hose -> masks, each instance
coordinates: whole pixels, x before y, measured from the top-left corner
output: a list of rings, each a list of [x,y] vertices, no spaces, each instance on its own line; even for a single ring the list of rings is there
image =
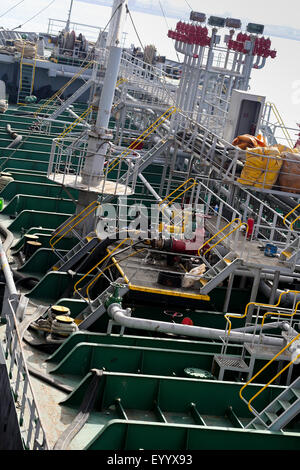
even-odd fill
[[[55,444],[53,450],[66,450],[73,439],[78,433],[82,428],[89,418],[90,414],[94,407],[97,397],[99,385],[103,375],[103,371],[98,369],[93,369],[89,372],[92,374],[92,378],[84,396],[83,400],[78,413],[72,422],[67,428],[61,435]]]
[[[33,276],[27,276],[15,270],[16,271],[12,271],[16,286],[20,286],[20,285],[26,288],[31,289],[39,282],[39,279],[37,277]],[[25,282],[25,286],[24,284]]]
[[[27,365],[27,368],[30,374],[44,382],[55,388],[64,392],[68,394],[72,392],[73,388],[59,382],[58,382],[54,379],[48,375],[40,371],[39,371],[30,365]]]

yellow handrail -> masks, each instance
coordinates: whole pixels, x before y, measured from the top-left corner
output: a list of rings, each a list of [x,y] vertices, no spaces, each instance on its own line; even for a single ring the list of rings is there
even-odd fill
[[[295,223],[299,220],[300,220],[300,216],[298,216],[290,225],[291,230],[293,230],[293,227]]]
[[[240,319],[245,318],[248,312],[249,306],[266,307],[277,308],[280,304],[283,295],[288,295],[286,294],[292,293],[299,294],[300,292],[300,291],[289,290],[285,292],[281,292],[277,304],[273,305],[255,302],[250,302],[246,305],[245,310],[243,315],[228,314],[228,313],[224,316],[227,321],[229,324],[228,332],[228,336],[229,336],[232,326],[232,324],[229,318],[236,318]]]
[[[293,147],[293,142],[287,128],[286,127],[282,118],[275,104],[270,102],[266,103],[269,104],[275,115],[275,116],[277,119],[282,128],[282,130],[291,148]]]
[[[197,184],[197,182],[194,178],[190,178],[187,180],[179,186],[162,200],[163,201],[160,201],[158,205],[160,205],[162,204],[171,196],[183,186],[188,183],[188,182],[193,181],[193,184],[191,185],[174,198],[169,202],[166,204],[169,205],[172,203],[179,197],[186,192],[191,188]]]
[[[299,204],[295,207],[287,214],[286,215],[283,219],[283,224],[287,226],[286,223],[287,218],[297,209],[300,207],[300,204]],[[293,226],[296,221],[299,220],[300,216],[298,216],[290,225],[290,229],[293,230]]]
[[[74,286],[74,292],[78,293],[79,294],[77,287],[83,280],[84,279],[101,264],[125,242],[131,239],[127,238],[123,240],[122,240],[116,247],[103,258],[81,278],[78,280]]]
[[[76,120],[72,123],[58,136],[57,141],[59,141],[63,138],[73,129],[84,119],[88,116],[93,109],[93,105],[90,105]],[[123,78],[120,78],[117,83],[116,86],[116,87],[120,85],[122,82],[126,82],[127,80]]]
[[[45,103],[42,104],[34,114],[34,117],[37,117],[38,115],[44,107],[48,106],[54,99],[58,97],[67,89],[69,85],[75,81],[82,73],[94,63],[93,59],[92,61],[88,62],[86,66],[82,69],[81,69],[65,84],[61,87],[61,89],[54,93],[54,95],[48,99]]]
[[[101,276],[105,270],[112,266],[115,266],[117,262],[115,258],[112,255],[112,259],[113,263],[103,269],[90,283],[87,287],[86,292],[87,297],[89,298],[89,292],[90,288]],[[124,258],[121,260],[123,261],[145,250],[146,250],[146,248],[142,248],[142,249],[136,251],[128,255]],[[123,277],[125,281],[128,285],[130,284],[128,278],[123,276]],[[107,248],[108,254],[108,256],[112,254],[113,252],[114,251],[110,252]]]
[[[234,232],[242,226],[243,224],[240,218],[236,218],[234,219],[215,234],[207,241],[202,244],[198,250],[198,254],[200,257],[200,253],[201,249],[211,241],[218,235],[224,231],[224,230],[237,221],[239,221],[239,223],[236,227],[223,237],[216,243],[208,248],[203,255],[203,256],[216,246],[222,241],[227,238],[230,234]]]
[[[173,106],[169,108],[153,123],[136,139],[132,142],[132,144],[107,166],[106,176],[117,166],[119,162],[123,159],[142,142],[155,130],[166,120],[174,113],[178,110]],[[115,163],[114,167],[112,165]],[[154,125],[158,123],[156,126]],[[122,157],[121,159],[119,158]]]
[[[241,399],[246,401],[242,394],[242,391],[264,370],[278,357],[295,341],[300,338],[300,334],[299,334],[289,343],[278,353],[261,369],[240,389],[239,395]],[[266,389],[271,383],[297,360],[300,356],[300,354],[299,354],[291,361],[280,371],[260,390],[248,401],[248,407],[251,412],[253,411],[251,405],[252,401]]]
[[[300,306],[300,301],[298,301],[295,306],[295,308],[293,312],[291,313],[273,312],[266,312],[263,316],[263,318],[261,326],[265,325],[264,324],[265,318],[269,315],[271,315],[276,316],[274,315],[289,317],[291,318],[297,313],[298,309],[299,304]]]
[[[97,207],[101,205],[98,201],[93,201],[93,202],[89,204],[89,205],[76,215],[65,225],[57,232],[52,236],[49,242],[50,245],[53,250],[54,246],[68,233],[81,222],[91,213],[95,210],[97,209]],[[64,232],[62,236],[57,240],[53,244],[52,242],[61,232],[73,222],[76,220],[86,211],[93,205],[95,205],[95,207],[94,207],[75,223],[68,231]]]
[[[93,109],[93,105],[91,105],[72,123],[58,136],[57,141],[59,141],[65,137],[72,129],[76,127],[79,123],[80,122],[88,116]]]
[[[121,77],[118,81],[117,80],[116,87],[117,87],[123,83],[128,81],[129,80]]]

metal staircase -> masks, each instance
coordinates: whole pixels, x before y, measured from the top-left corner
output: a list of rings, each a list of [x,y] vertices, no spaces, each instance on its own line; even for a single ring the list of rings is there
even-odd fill
[[[299,237],[295,239],[282,251],[281,252],[279,256],[279,259],[283,261],[288,261],[286,262],[291,263],[296,262],[299,255],[300,243],[300,237]]]
[[[24,46],[20,62],[20,68],[19,85],[18,92],[17,103],[21,105],[25,103],[25,98],[32,95],[34,83],[35,76],[36,62],[36,47],[35,50],[35,55],[33,59],[28,59],[24,58],[24,50],[25,46]]]
[[[139,168],[139,172],[143,171],[152,163],[154,159],[170,146],[171,142],[171,140],[163,139],[161,139],[148,151],[144,153],[141,157]]]
[[[52,270],[57,271],[61,271],[65,272],[70,269],[79,261],[89,252],[95,248],[95,246],[101,241],[96,237],[86,237],[81,240],[58,261],[55,266],[52,267]]]
[[[230,275],[236,268],[242,264],[242,261],[234,252],[230,252],[226,255],[206,272],[200,279],[202,286],[200,289],[200,293],[205,295],[212,291],[216,287]]]
[[[295,381],[280,394],[246,426],[246,429],[267,429],[271,431],[279,431],[285,427],[300,411],[300,376]]]
[[[50,114],[50,116],[51,120],[55,120],[60,115],[72,104],[85,92],[90,88],[93,83],[93,79],[90,79],[85,82],[65,101],[58,107],[56,108],[54,112]]]
[[[76,318],[76,322],[78,322],[78,326],[79,330],[85,330],[88,328],[106,312],[106,302],[113,294],[118,285],[118,293],[119,297],[123,297],[128,291],[129,287],[125,285],[119,285],[115,283],[112,283],[95,299],[89,303],[89,304]]]

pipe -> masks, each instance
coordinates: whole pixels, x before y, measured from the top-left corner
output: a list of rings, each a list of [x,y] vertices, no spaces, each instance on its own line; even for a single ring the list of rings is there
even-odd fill
[[[271,280],[271,282],[274,278],[274,271],[263,270],[261,274],[261,279],[264,280]],[[236,276],[244,276],[250,278],[254,277],[254,273],[250,271],[246,270],[236,270],[235,273]],[[278,277],[280,282],[284,282],[288,284],[292,284],[295,278],[300,278],[300,276],[299,275],[294,277],[281,275],[283,276]]]
[[[69,107],[67,109],[66,107],[66,111],[73,117],[80,120],[82,118],[77,114]],[[82,123],[81,124],[81,125],[90,129],[91,127],[91,125],[86,122]],[[77,125],[79,124],[78,122]]]
[[[127,328],[138,329],[160,333],[171,333],[177,335],[215,339],[220,340],[220,338],[241,343],[248,342],[260,343],[282,347],[284,342],[283,338],[267,337],[269,336],[256,335],[233,331],[232,330],[228,337],[226,330],[208,328],[195,326],[164,322],[138,318],[132,318],[129,316],[131,313],[130,309],[124,310],[121,308],[120,304],[114,303],[107,308],[108,315],[117,323]]]
[[[294,306],[294,304],[300,301],[300,294],[297,294],[289,293],[285,295],[284,295],[281,300],[281,306],[285,307]],[[272,287],[267,284],[267,283],[261,280],[259,286],[260,291],[268,298],[270,297],[272,289]],[[278,289],[277,289],[275,293],[275,295],[274,302],[278,302],[280,294],[281,294],[286,291]]]
[[[279,322],[281,323],[276,322],[272,322],[270,323],[266,323],[263,325],[252,325],[247,327],[239,328],[232,329],[231,332],[243,332],[243,333],[247,332],[249,333],[255,331],[259,331],[267,329],[275,329],[280,328],[285,331],[287,331],[288,330],[290,326],[285,322]]]
[[[16,147],[22,140],[22,136],[18,134],[14,131],[11,128],[10,124],[7,124],[6,129],[7,132],[13,140],[6,148],[8,149]]]
[[[20,135],[19,135],[13,140],[14,141],[5,148],[10,149],[11,149],[15,147],[20,144],[22,140],[22,136]]]
[[[58,76],[69,78],[73,78],[75,72],[57,71],[55,71],[55,77]],[[86,74],[82,75],[79,75],[81,76],[77,78],[76,81],[79,80],[84,80],[86,81],[90,79],[91,77],[91,75],[87,75]],[[52,79],[52,74],[51,77]]]
[[[15,240],[13,234],[5,227],[0,223],[0,233],[3,237],[5,239],[3,243],[3,249],[6,254],[10,248]]]
[[[3,271],[6,281],[6,285],[8,289],[10,295],[15,295],[17,296],[18,294],[14,281],[13,277],[4,249],[1,239],[0,241],[0,251],[1,267]]]

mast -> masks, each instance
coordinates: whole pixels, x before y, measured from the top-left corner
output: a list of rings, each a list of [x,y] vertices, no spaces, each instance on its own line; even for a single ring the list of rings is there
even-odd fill
[[[115,0],[112,9],[112,13],[109,33],[109,42],[107,42],[107,48],[109,55],[100,100],[96,123],[90,131],[88,139],[87,154],[81,173],[81,183],[89,189],[79,192],[77,211],[87,206],[91,201],[96,200],[100,191],[96,192],[103,179],[103,168],[110,145],[111,133],[108,128],[119,71],[122,49],[120,46],[121,22],[124,11],[124,5],[127,0]]]
[[[114,0],[113,4],[112,9],[109,27],[107,37],[107,41],[106,43],[107,47],[113,46],[117,46],[120,42],[121,38],[120,39],[121,34],[120,33],[124,10],[123,5],[125,2],[125,0]]]
[[[123,10],[123,6],[126,0],[115,0],[112,11],[112,16],[114,15],[112,22],[112,29],[108,32],[111,33],[110,40],[109,55],[106,72],[102,89],[96,123],[89,135],[87,155],[91,155],[86,160],[81,174],[82,178],[82,183],[91,186],[97,186],[101,179],[105,159],[109,143],[108,139],[110,135],[108,128],[115,91],[121,58],[122,50],[118,45],[119,44],[120,24]]]
[[[70,22],[73,5],[73,1],[75,0],[71,0],[70,5],[68,16],[67,22],[66,23],[65,32],[69,32],[70,30]]]

